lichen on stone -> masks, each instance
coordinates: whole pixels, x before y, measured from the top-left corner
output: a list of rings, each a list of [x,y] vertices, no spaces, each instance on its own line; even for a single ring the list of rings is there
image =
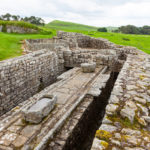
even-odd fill
[[[102,140],[100,144],[106,149],[109,145],[107,142],[103,141]]]
[[[96,137],[102,140],[109,141],[109,140],[112,136],[113,135],[109,132],[104,130],[97,130],[96,133]]]

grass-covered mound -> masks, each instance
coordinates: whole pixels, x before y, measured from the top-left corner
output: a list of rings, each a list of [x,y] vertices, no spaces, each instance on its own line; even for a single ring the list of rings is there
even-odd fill
[[[4,21],[0,20],[0,25],[7,26],[5,25],[10,25],[15,26],[27,28],[38,30],[39,30],[39,27],[35,25],[22,21]]]
[[[2,31],[2,32],[6,32],[6,26],[12,26],[21,27],[27,29],[33,29],[37,31],[37,33],[44,34],[51,34],[51,31],[47,29],[37,26],[33,24],[22,21],[4,21],[0,20],[0,26],[3,26]]]
[[[73,30],[88,31],[96,31],[98,28],[97,27],[85,25],[76,23],[62,21],[56,20],[55,20],[51,22],[46,25],[45,26],[45,27],[50,28],[52,28],[58,30],[67,30],[68,29]]]

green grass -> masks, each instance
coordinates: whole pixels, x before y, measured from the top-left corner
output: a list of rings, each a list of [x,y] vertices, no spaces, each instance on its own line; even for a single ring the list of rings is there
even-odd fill
[[[97,31],[98,27],[86,25],[75,23],[63,21],[55,20],[51,22],[44,26],[47,28],[52,28],[58,30],[69,30],[67,29],[73,30],[88,31]],[[106,27],[109,33],[110,32],[113,30],[119,29],[117,28],[119,27],[115,27],[109,26],[110,27]]]
[[[5,25],[3,26],[8,25],[12,25],[26,28],[31,28],[32,29],[39,30],[39,27],[30,23],[29,23],[22,21],[4,21],[0,20],[0,25]]]
[[[150,35],[134,35],[128,34],[112,33],[108,33],[96,32],[93,32],[89,33],[83,33],[86,34],[94,34],[90,36],[92,36],[97,38],[100,37],[107,39],[112,42],[119,45],[132,46],[137,48],[149,54],[150,54]]]
[[[4,33],[0,32],[0,61],[3,60],[14,57],[22,55],[21,43],[19,42],[25,39],[30,39],[45,38],[50,38],[56,34],[54,31],[53,34],[48,35],[36,34],[12,34]]]

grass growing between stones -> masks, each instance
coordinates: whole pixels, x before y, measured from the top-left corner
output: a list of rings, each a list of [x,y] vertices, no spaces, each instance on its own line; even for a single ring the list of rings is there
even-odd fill
[[[141,126],[138,122],[136,118],[134,120],[132,124],[128,118],[121,118],[120,116],[116,115],[112,116],[107,118],[113,122],[119,122],[123,129],[124,128],[129,128],[137,130],[135,129],[141,129]]]

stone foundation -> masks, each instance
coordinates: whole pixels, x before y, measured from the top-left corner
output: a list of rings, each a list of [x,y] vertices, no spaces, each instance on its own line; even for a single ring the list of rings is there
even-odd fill
[[[133,47],[118,46],[106,40],[93,38],[81,34],[75,33],[58,32],[58,35],[52,39],[25,40],[24,46],[25,50],[29,54],[16,58],[0,62],[0,111],[2,115],[0,118],[0,149],[5,150],[13,150],[18,149],[25,150],[29,149],[40,150],[51,150],[55,149],[60,150],[74,149],[75,150],[84,149],[101,150],[106,149],[119,150],[123,149],[128,150],[140,149],[141,150],[149,150],[150,136],[149,129],[150,119],[149,115],[150,107],[150,92],[149,87],[150,77],[149,56]],[[52,111],[42,120],[37,124],[31,124],[24,120],[22,110],[31,107],[47,94],[57,96],[58,100]],[[80,67],[81,63],[90,63],[92,62],[96,63],[96,67],[95,72],[87,73],[83,73]],[[68,69],[72,69],[61,75],[59,75]]]

